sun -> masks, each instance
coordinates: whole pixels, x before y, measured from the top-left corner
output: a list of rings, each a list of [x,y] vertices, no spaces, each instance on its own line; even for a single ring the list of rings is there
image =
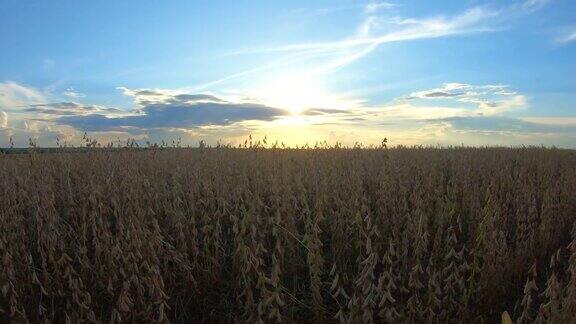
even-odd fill
[[[322,81],[315,77],[304,73],[297,74],[281,75],[268,80],[262,88],[258,91],[258,95],[264,103],[272,107],[280,108],[289,111],[294,115],[299,115],[308,109],[321,108],[332,108],[337,103],[337,99],[327,91]]]

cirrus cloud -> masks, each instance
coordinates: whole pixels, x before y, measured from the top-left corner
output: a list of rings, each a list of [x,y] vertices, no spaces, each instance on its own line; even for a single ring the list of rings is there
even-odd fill
[[[565,44],[569,43],[576,42],[576,28],[574,28],[571,30],[563,32],[561,36],[557,37],[557,42],[560,43]]]
[[[10,81],[0,82],[0,108],[3,108],[7,110],[17,109],[19,107],[31,104],[36,104],[45,102],[45,97],[43,93],[35,89]]]

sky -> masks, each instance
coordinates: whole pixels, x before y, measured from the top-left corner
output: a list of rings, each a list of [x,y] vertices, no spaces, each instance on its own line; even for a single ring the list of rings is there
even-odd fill
[[[30,139],[39,146],[82,145],[84,133],[104,144],[134,139],[142,143],[180,140],[183,145],[242,143],[249,136],[294,146],[319,142],[377,144],[387,137],[391,145],[442,145],[499,146],[540,145],[576,148],[576,0],[448,1],[398,0],[384,1],[328,0],[224,1],[102,1],[62,1],[0,0],[0,146],[27,146]]]

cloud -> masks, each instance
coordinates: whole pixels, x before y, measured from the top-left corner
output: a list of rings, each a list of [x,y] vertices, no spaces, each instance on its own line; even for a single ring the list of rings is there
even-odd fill
[[[386,121],[411,120],[416,121],[441,119],[459,116],[468,116],[474,113],[463,107],[452,107],[436,106],[427,104],[423,105],[415,105],[409,102],[406,103],[394,104],[374,109],[370,111],[366,111],[366,116],[369,116],[371,120]]]
[[[150,103],[154,103],[161,102],[169,97],[173,96],[173,92],[165,91],[161,90],[143,89],[131,89],[124,87],[118,87],[117,89],[122,91],[123,94],[130,97],[133,97],[136,104],[141,105],[145,105]]]
[[[368,55],[385,43],[412,41],[420,39],[427,39],[494,31],[495,18],[501,14],[501,10],[491,10],[485,7],[477,6],[453,16],[441,16],[422,18],[382,17],[373,12],[364,12],[368,14],[360,25],[356,28],[357,32],[351,36],[341,40],[322,42],[299,43],[232,52],[233,55],[263,53],[284,53],[285,55],[271,63],[262,66],[226,76],[198,87],[195,89],[204,89],[221,83],[264,71],[292,64],[300,64],[305,61],[312,63],[315,68],[309,70],[315,74],[323,74],[335,71],[353,63]],[[381,2],[382,6],[387,2]]]
[[[477,112],[483,115],[489,116],[490,115],[499,115],[513,110],[525,108],[527,105],[527,101],[525,96],[521,95],[516,95],[507,98],[495,101],[491,101],[479,102],[479,106]]]
[[[107,116],[101,113],[94,113],[83,115],[79,114],[57,118],[56,122],[60,124],[69,125],[85,131],[99,131],[122,130],[130,131],[154,128],[177,128],[190,129],[195,127],[213,125],[229,125],[241,122],[254,120],[261,121],[271,121],[288,113],[284,110],[256,103],[242,102],[230,102],[211,95],[199,94],[179,94],[169,95],[167,91],[138,90],[124,89],[125,93],[134,97],[136,102],[142,106],[124,116]]]
[[[409,18],[383,19],[373,16],[367,17],[361,26],[360,32],[357,36],[340,41],[320,43],[298,44],[281,47],[276,49],[282,51],[312,51],[318,54],[331,53],[337,56],[317,69],[321,73],[337,70],[354,62],[366,56],[383,44],[388,43],[445,37],[491,31],[490,24],[499,13],[482,7],[475,7],[453,17],[436,17],[421,19]]]
[[[29,87],[24,86],[17,83],[11,82],[10,81],[6,82],[0,83],[0,108],[4,108],[8,110],[14,109],[23,106],[45,102],[45,96],[41,92]]]
[[[521,8],[524,10],[529,11],[535,11],[540,9],[547,5],[550,1],[551,0],[526,0],[521,4]]]
[[[459,83],[446,83],[437,88],[412,93],[404,98],[408,100],[415,99],[429,99],[456,98],[460,101],[465,102],[480,102],[485,101],[482,97],[494,96],[496,95],[509,96],[514,95],[517,93],[511,90],[505,85],[475,85]]]
[[[77,91],[72,87],[68,87],[63,93],[64,96],[75,99],[85,97],[85,95]]]
[[[114,108],[110,108],[94,105],[83,105],[78,103],[72,102],[58,102],[56,103],[34,104],[27,107],[23,109],[23,111],[48,115],[83,115],[96,113],[109,114],[121,113],[122,111]]]
[[[509,115],[516,110],[525,108],[528,104],[525,96],[514,91],[505,85],[474,85],[462,83],[446,83],[436,88],[414,92],[408,95],[400,97],[385,105],[369,106],[362,103],[343,109],[317,108],[311,108],[304,111],[296,118],[299,123],[305,123],[309,125],[336,124],[350,126],[354,124],[360,127],[370,127],[374,125],[391,124],[402,124],[418,122],[429,122],[435,120],[444,120],[450,118],[461,118],[494,117]],[[291,117],[282,116],[281,120],[290,121]]]
[[[466,95],[466,90],[471,88],[471,86],[466,84],[447,83],[442,86],[438,88],[428,90],[420,91],[412,93],[405,98],[406,100],[419,99],[435,99],[459,97],[462,97]]]
[[[358,33],[359,36],[364,37],[369,37],[373,30],[378,29],[381,25],[381,19],[378,18],[380,17],[375,16],[371,16],[367,18],[366,18],[362,24],[360,26]]]
[[[137,105],[144,106],[155,104],[166,104],[168,103],[177,104],[212,103],[225,103],[228,102],[211,94],[191,94],[187,93],[182,90],[154,89],[131,89],[124,87],[117,88],[122,91],[124,95],[132,97]]]
[[[345,114],[350,114],[349,110],[336,109],[324,108],[318,108],[314,109],[309,109],[303,112],[304,115],[313,116],[320,115],[324,115]]]
[[[537,124],[555,126],[570,126],[576,128],[576,117],[520,117],[521,120]]]
[[[448,100],[460,103],[474,104],[476,108],[472,113],[480,115],[496,115],[517,109],[523,108],[527,106],[527,101],[524,95],[519,94],[505,85],[475,85],[459,83],[445,83],[440,87],[428,90],[415,92],[399,99],[408,101],[419,100]]]
[[[452,97],[456,97],[462,95],[461,93],[452,93],[440,91],[435,91],[425,94],[424,96],[428,98],[433,98]]]
[[[182,137],[187,144],[193,144],[196,138],[208,139],[213,143],[219,139],[234,141],[250,134],[272,135],[279,139],[291,138],[296,143],[311,138],[321,138],[336,127],[340,141],[359,137],[367,141],[378,138],[382,133],[394,133],[404,143],[425,143],[430,140],[445,144],[457,138],[471,144],[518,142],[536,141],[536,136],[563,144],[559,136],[575,138],[574,124],[558,124],[557,120],[523,120],[511,117],[508,113],[527,106],[526,98],[506,85],[478,85],[452,82],[426,90],[416,91],[399,98],[388,105],[372,107],[359,103],[346,109],[334,109],[330,106],[315,106],[304,111],[299,115],[292,115],[272,104],[264,104],[240,92],[228,97],[206,93],[183,92],[177,89],[146,89],[118,88],[126,95],[133,99],[135,105],[133,110],[123,111],[112,108],[66,101],[50,102],[34,89],[10,83],[8,94],[12,103],[18,103],[8,129],[7,115],[0,114],[1,133],[16,137],[22,145],[22,139],[37,138],[41,145],[54,145],[56,137],[66,141],[79,143],[83,131],[91,132],[103,143],[118,138],[133,137],[142,140],[160,141],[166,139]]]
[[[161,89],[137,89],[121,88],[124,94],[133,98],[135,105],[134,109],[128,111],[96,105],[78,103],[71,101],[59,101],[53,102],[38,90],[12,82],[0,83],[0,126],[2,136],[15,136],[18,145],[25,146],[28,138],[36,138],[41,145],[54,146],[56,137],[72,142],[75,138],[77,143],[83,131],[98,132],[98,138],[103,140],[117,137],[124,138],[130,136],[139,138],[143,136],[159,138],[164,134],[186,134],[190,136],[207,136],[212,139],[217,138],[217,134],[233,136],[241,133],[246,135],[250,128],[246,125],[253,121],[268,122],[287,115],[286,111],[246,99],[234,100],[223,99],[211,94],[186,93],[179,90]],[[8,112],[12,118],[8,128]],[[0,146],[7,144],[0,138]]]
[[[18,147],[27,147],[29,138],[34,139],[41,146],[54,146],[57,138],[69,141],[81,134],[71,126],[56,124],[55,120],[63,116],[85,115],[97,113],[109,115],[122,115],[122,112],[116,109],[93,105],[85,105],[73,102],[51,102],[51,96],[34,88],[13,82],[8,81],[0,83],[0,146],[8,146],[7,137],[13,137]]]
[[[565,32],[560,36],[556,39],[558,43],[568,43],[575,42],[576,40],[576,29],[573,29],[573,30],[566,32]]]
[[[371,14],[383,9],[390,9],[398,7],[398,5],[394,3],[386,1],[372,1],[366,5],[365,10],[366,12]]]
[[[4,147],[10,145],[9,141],[9,137],[12,137],[16,147],[28,147],[29,139],[33,139],[40,147],[46,147],[55,146],[57,142],[57,138],[60,139],[60,143],[71,143],[76,138],[76,145],[82,137],[82,133],[77,131],[71,127],[65,126],[59,126],[48,122],[38,121],[26,121],[19,127],[0,128],[0,147]]]
[[[404,17],[398,16],[392,17],[388,14],[381,14],[381,9],[392,9],[400,6],[396,3],[388,1],[372,1],[364,6],[364,19],[350,36],[336,41],[298,43],[236,51],[228,55],[275,53],[283,53],[271,63],[228,75],[213,81],[185,90],[192,91],[197,91],[210,88],[219,84],[265,71],[292,65],[309,64],[314,67],[308,70],[314,73],[322,75],[336,71],[353,63],[365,57],[384,44],[395,42],[406,42],[415,40],[459,36],[496,31],[501,28],[502,23],[534,12],[545,6],[550,1],[546,0],[529,0],[525,1],[517,1],[499,7],[491,6],[476,6],[452,16],[446,15],[423,17]]]
[[[490,116],[492,117],[477,116],[475,117],[454,117],[429,121],[433,123],[446,122],[451,124],[452,128],[464,131],[472,132],[485,133],[493,132],[513,134],[568,134],[566,133],[576,134],[576,125],[553,125],[534,122],[517,118]]]
[[[386,33],[373,37],[356,37],[334,42],[305,43],[288,45],[269,48],[263,51],[292,51],[309,50],[330,51],[364,45],[382,44],[384,43],[419,39],[426,38],[433,38],[452,35],[470,33],[491,30],[481,23],[490,23],[489,18],[492,18],[500,14],[496,11],[488,10],[482,7],[475,7],[451,18],[439,17],[423,19],[410,19],[392,20],[391,23],[402,26],[391,32]],[[403,23],[398,24],[398,20]]]
[[[7,128],[8,126],[8,114],[6,112],[2,111],[0,111],[0,128]]]
[[[423,142],[448,144],[487,145],[517,145],[521,144],[544,145],[556,145],[568,147],[573,147],[576,139],[576,119],[571,117],[514,117],[513,111],[527,107],[528,103],[526,97],[504,85],[474,85],[462,83],[447,83],[436,88],[414,92],[398,99],[400,104],[390,106],[383,112],[377,113],[377,118],[394,122],[404,118],[412,123],[419,123],[424,122],[426,126],[412,132],[416,138],[420,137]],[[432,103],[445,103],[449,106],[431,106]],[[431,139],[427,139],[423,134],[429,135]]]

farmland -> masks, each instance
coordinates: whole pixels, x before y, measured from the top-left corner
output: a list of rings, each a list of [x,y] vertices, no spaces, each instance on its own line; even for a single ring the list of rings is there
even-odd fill
[[[248,322],[351,322],[460,322],[495,323],[506,310],[515,321],[561,323],[576,318],[576,151],[533,147],[511,148],[352,148],[330,147],[303,149],[207,147],[69,151],[27,152],[0,155],[0,320],[19,322]]]

